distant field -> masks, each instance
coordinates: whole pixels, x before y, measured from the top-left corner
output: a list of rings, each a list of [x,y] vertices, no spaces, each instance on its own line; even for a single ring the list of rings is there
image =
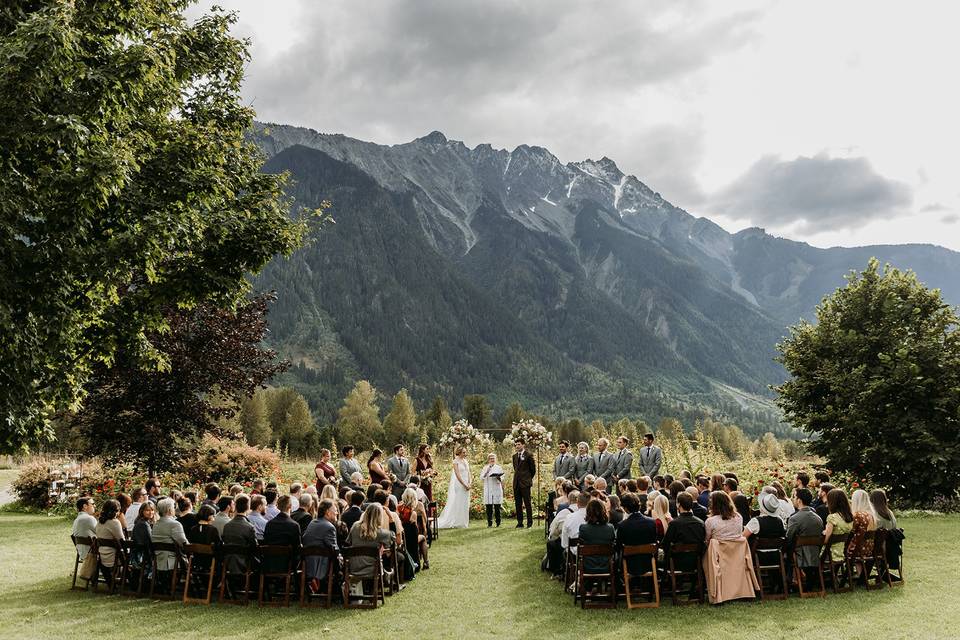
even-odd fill
[[[832,638],[874,640],[960,638],[960,610],[953,603],[960,573],[960,550],[952,541],[960,528],[960,516],[904,518],[907,585],[895,589],[830,596],[825,600],[727,604],[719,607],[696,606],[679,609],[665,603],[659,610],[580,611],[556,582],[548,580],[538,567],[542,549],[542,530],[490,529],[475,524],[469,530],[443,533],[431,552],[431,568],[377,611],[265,609],[222,606],[202,607],[68,591],[73,551],[68,543],[69,523],[63,518],[0,513],[0,638],[54,638],[58,640],[101,638],[225,638],[238,639],[393,638],[406,637],[467,640],[474,638],[610,638],[744,640],[751,638],[805,640]]]

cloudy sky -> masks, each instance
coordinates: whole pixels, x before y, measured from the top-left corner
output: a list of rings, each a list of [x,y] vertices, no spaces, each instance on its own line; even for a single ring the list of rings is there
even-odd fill
[[[397,0],[314,0],[290,1],[218,0],[214,3],[238,13],[237,34],[251,39],[252,59],[244,92],[262,120],[300,125],[388,144],[404,142],[436,129],[471,146],[484,142],[510,149],[523,143],[545,146],[564,162],[606,156],[689,212],[710,217],[732,232],[751,225],[819,246],[914,242],[935,243],[960,251],[960,185],[957,156],[960,151],[960,99],[955,64],[960,57],[960,3],[936,1],[778,1],[632,0],[624,2]]]

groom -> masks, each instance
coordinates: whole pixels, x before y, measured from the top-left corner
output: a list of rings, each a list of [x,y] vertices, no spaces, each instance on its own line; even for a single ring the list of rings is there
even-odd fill
[[[515,497],[516,516],[518,521],[517,528],[523,528],[523,510],[525,506],[527,521],[527,528],[532,527],[532,505],[531,490],[533,478],[536,473],[536,465],[534,459],[525,449],[525,441],[518,438],[515,442],[516,451],[512,459],[514,472],[513,483],[513,489]]]

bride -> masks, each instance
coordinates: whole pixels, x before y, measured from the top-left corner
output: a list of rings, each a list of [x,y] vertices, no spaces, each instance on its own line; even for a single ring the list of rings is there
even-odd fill
[[[467,528],[469,524],[470,490],[471,478],[469,465],[466,459],[466,448],[461,446],[456,449],[447,497],[447,502],[437,521],[437,526],[442,529],[461,528]]]

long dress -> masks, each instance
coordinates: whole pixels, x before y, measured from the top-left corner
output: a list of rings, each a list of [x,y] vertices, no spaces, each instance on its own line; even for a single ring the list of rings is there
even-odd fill
[[[432,459],[423,459],[417,456],[416,461],[416,473],[421,479],[421,488],[427,497],[427,501],[433,501],[433,478],[425,478],[422,472],[433,469]]]
[[[437,521],[437,526],[442,529],[465,528],[469,527],[469,517],[470,497],[469,490],[463,487],[456,477],[455,473],[451,470],[451,475],[446,504]],[[471,481],[469,465],[465,459],[455,459],[453,464],[458,467],[462,478],[469,485]]]

